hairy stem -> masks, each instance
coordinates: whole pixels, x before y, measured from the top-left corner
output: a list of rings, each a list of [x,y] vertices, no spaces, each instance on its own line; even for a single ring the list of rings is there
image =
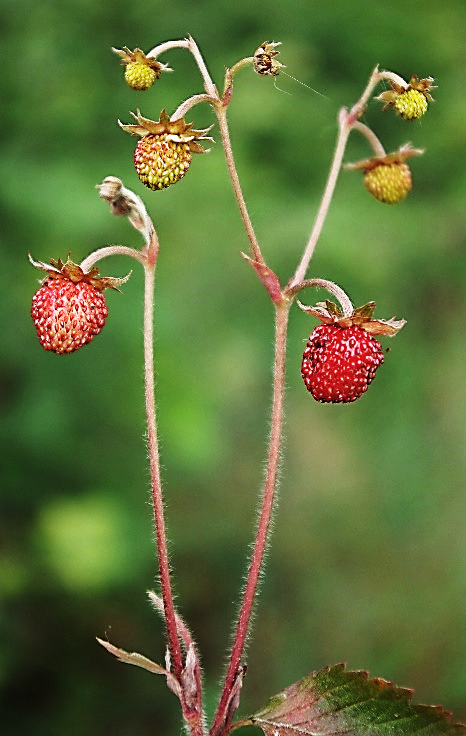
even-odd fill
[[[385,156],[386,154],[385,150],[380,140],[370,128],[366,125],[360,122],[358,122],[353,125],[353,129],[361,133],[367,140],[371,146],[376,156],[381,158]]]
[[[91,253],[87,258],[82,261],[81,266],[82,270],[86,273],[99,261],[106,257],[117,255],[123,255],[131,257],[145,265],[147,258],[145,254],[130,247],[118,245],[114,245],[110,246],[105,246]]]
[[[177,621],[174,606],[170,575],[161,482],[157,432],[155,401],[153,342],[153,319],[155,270],[159,247],[159,242],[151,221],[149,221],[151,237],[146,246],[145,253],[132,248],[118,245],[106,246],[95,251],[82,262],[81,268],[86,272],[103,258],[114,255],[124,255],[132,257],[144,266],[145,279],[144,302],[144,360],[145,398],[152,497],[157,546],[159,573],[167,632],[169,650],[176,677],[180,679],[183,667],[181,648],[177,630]],[[134,195],[130,191],[131,202]]]
[[[251,247],[254,258],[258,263],[265,264],[255,232],[248,211],[241,187],[234,159],[225,108],[215,105],[214,107],[217,117],[228,169],[236,198],[244,225]]]
[[[341,169],[344,154],[349,135],[354,128],[359,128],[363,132],[359,119],[364,112],[370,97],[376,85],[387,76],[387,72],[380,73],[377,66],[373,71],[361,96],[349,111],[345,107],[340,110],[338,118],[339,131],[333,159],[324,191],[309,239],[295,273],[284,292],[292,291],[304,278],[319,238],[330,207],[339,173]]]
[[[144,360],[145,396],[148,436],[148,445],[151,479],[153,509],[157,544],[159,573],[164,609],[169,649],[176,677],[180,679],[183,667],[180,643],[177,631],[176,618],[171,585],[162,493],[156,419],[154,375],[153,340],[153,320],[155,263],[149,263],[145,268],[144,328]]]
[[[180,39],[161,43],[156,46],[147,53],[147,57],[148,56],[156,58],[160,55],[174,48],[189,48],[189,39]]]
[[[285,381],[286,345],[288,318],[292,300],[284,300],[276,306],[274,381],[271,426],[268,455],[268,462],[261,509],[249,569],[238,620],[230,659],[218,708],[210,732],[212,736],[219,736],[225,724],[225,717],[228,710],[229,700],[240,666],[249,630],[251,617],[269,534],[279,470],[281,440],[282,436]]]
[[[299,284],[290,291],[291,294],[295,294],[306,288],[325,288],[338,300],[342,308],[344,317],[348,317],[352,315],[354,310],[353,304],[343,289],[336,284],[325,279],[317,278],[311,278],[313,279],[308,279]]]
[[[287,288],[286,291],[293,290],[296,285],[303,281],[309,264],[321,233],[333,196],[336,184],[341,167],[344,154],[349,134],[351,130],[351,126],[347,125],[347,111],[344,109],[340,111],[339,120],[339,133],[332,163],[321,201],[308,242],[305,248],[303,255],[294,275]]]
[[[242,59],[234,64],[229,70],[229,78],[232,79],[238,70],[239,71],[241,68],[252,65],[254,62],[254,56],[248,57]]]
[[[181,104],[171,116],[170,120],[176,120],[182,117],[184,117],[189,110],[196,105],[200,103],[205,102],[212,105],[217,101],[217,98],[213,98],[209,95],[205,94],[199,94],[189,98]]]
[[[218,99],[218,93],[208,71],[202,55],[198,47],[193,38],[189,35],[188,40],[188,48],[196,62],[204,82],[204,86],[206,93],[210,96]]]

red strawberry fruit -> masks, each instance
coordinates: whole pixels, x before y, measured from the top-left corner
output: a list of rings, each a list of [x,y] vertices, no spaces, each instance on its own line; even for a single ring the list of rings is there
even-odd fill
[[[355,401],[365,392],[375,376],[377,369],[385,360],[380,342],[372,336],[380,334],[390,336],[397,333],[404,324],[404,320],[373,320],[372,316],[375,306],[374,301],[355,310],[349,315],[345,316],[336,304],[328,301],[313,307],[305,307],[300,304],[301,308],[319,318],[323,323],[316,327],[310,336],[302,358],[301,373],[307,389],[317,401],[328,403],[347,403]]]
[[[80,267],[69,259],[66,263],[51,261],[51,265],[32,262],[37,267],[49,273],[32,299],[31,314],[40,342],[44,349],[60,354],[74,352],[92,340],[104,327],[108,311],[103,292],[105,288],[116,288],[127,279],[99,278],[97,268],[92,269],[89,273],[84,273]]]
[[[374,378],[377,368],[385,361],[380,343],[362,328],[356,326],[342,327],[335,325],[321,325],[315,328],[308,341],[303,356],[301,371],[306,387],[317,401],[336,403],[354,401],[364,393]]]

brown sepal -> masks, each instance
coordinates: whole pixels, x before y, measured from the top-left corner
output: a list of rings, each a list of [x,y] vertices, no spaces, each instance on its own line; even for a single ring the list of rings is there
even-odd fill
[[[430,90],[435,89],[437,85],[433,85],[434,79],[433,77],[429,77],[419,80],[417,75],[413,74],[408,84],[404,85],[399,84],[393,80],[388,79],[391,89],[384,92],[374,98],[375,100],[385,102],[383,109],[384,110],[394,104],[399,96],[411,90],[416,90],[424,95],[428,102],[432,102],[433,98],[430,93]]]
[[[413,156],[421,155],[424,153],[424,149],[415,149],[408,143],[402,145],[395,151],[389,153],[383,156],[376,156],[353,163],[348,163],[344,164],[344,169],[349,170],[361,170],[368,171],[381,165],[389,165],[395,163],[404,163],[409,158]]]
[[[131,277],[132,270],[124,278],[110,277],[98,277],[99,272],[97,267],[92,268],[89,272],[84,272],[80,266],[72,261],[69,255],[65,263],[60,259],[51,259],[49,264],[42,262],[35,262],[29,253],[29,261],[37,268],[43,271],[47,274],[44,280],[51,279],[63,279],[74,283],[85,282],[90,284],[100,291],[104,291],[107,287],[120,291],[119,287],[126,282]]]
[[[177,143],[188,143],[191,151],[197,153],[206,153],[207,151],[196,141],[203,140],[213,141],[212,138],[206,135],[213,126],[200,130],[192,129],[193,123],[186,123],[183,117],[175,120],[171,120],[165,110],[162,110],[158,121],[151,120],[142,116],[138,109],[136,113],[130,113],[137,120],[137,125],[126,125],[118,121],[121,128],[132,135],[136,135],[143,137],[149,134],[159,135],[166,134],[168,139]]]
[[[154,70],[158,79],[163,71],[173,71],[168,65],[161,63],[155,58],[150,56],[146,56],[142,49],[136,48],[132,52],[128,47],[124,46],[122,50],[118,49],[112,47],[112,51],[119,56],[121,60],[121,64],[125,66],[131,63],[136,63],[143,64]]]
[[[275,47],[281,45],[281,42],[270,42],[266,41],[254,52],[253,63],[254,72],[262,76],[277,76],[281,68],[286,68],[283,64],[274,58],[279,54],[279,51],[275,50]]]
[[[297,299],[299,307],[305,312],[312,315],[318,319],[324,324],[335,324],[342,327],[350,327],[354,325],[360,327],[373,336],[378,336],[378,335],[391,337],[398,333],[406,323],[406,320],[396,320],[394,316],[388,320],[372,319],[373,314],[376,306],[375,302],[370,302],[360,307],[356,308],[350,316],[344,316],[341,309],[334,303],[327,300],[324,302],[319,302],[314,306],[305,306]]]

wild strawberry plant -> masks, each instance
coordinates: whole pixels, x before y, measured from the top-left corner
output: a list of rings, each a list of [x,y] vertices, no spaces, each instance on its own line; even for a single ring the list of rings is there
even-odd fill
[[[260,75],[276,77],[285,66],[277,60],[279,43],[264,42],[251,57],[243,58],[226,71],[220,94],[192,37],[160,44],[146,54],[139,49],[114,49],[125,68],[124,77],[131,89],[146,90],[172,70],[157,57],[175,48],[188,50],[197,62],[204,89],[183,102],[170,116],[164,108],[156,121],[134,112],[135,124],[120,124],[123,130],[139,138],[134,153],[135,170],[142,183],[155,192],[184,179],[192,163],[193,153],[207,153],[202,143],[212,140],[209,129],[197,129],[184,118],[196,105],[207,104],[213,109],[227,166],[251,251],[242,254],[269,295],[275,314],[275,357],[267,467],[260,502],[260,512],[227,667],[212,722],[208,725],[205,712],[199,653],[188,626],[175,609],[165,523],[158,442],[154,380],[153,335],[154,281],[160,246],[157,232],[140,197],[125,187],[119,178],[108,175],[98,187],[101,198],[109,204],[113,214],[126,216],[145,241],[140,250],[118,244],[97,249],[78,266],[71,259],[32,264],[47,274],[33,298],[31,313],[42,347],[58,354],[73,352],[93,340],[105,324],[108,311],[103,293],[106,288],[118,289],[129,277],[98,277],[97,263],[114,254],[126,255],[142,265],[145,275],[144,326],[145,395],[153,509],[161,590],[148,596],[165,621],[167,641],[165,664],[157,664],[138,653],[129,653],[99,638],[99,643],[119,659],[163,676],[180,703],[185,730],[193,736],[223,736],[245,725],[257,725],[268,736],[310,735],[397,736],[412,734],[466,734],[466,725],[457,723],[439,706],[413,705],[412,692],[362,671],[352,672],[339,663],[314,672],[281,692],[250,717],[235,721],[246,669],[244,656],[274,508],[282,438],[287,330],[290,310],[296,305],[317,320],[302,357],[301,371],[305,386],[317,402],[350,403],[362,398],[385,359],[379,337],[393,337],[404,327],[404,320],[374,318],[375,301],[355,308],[342,287],[326,279],[306,275],[327,215],[351,132],[364,136],[373,153],[366,161],[346,165],[348,169],[362,170],[367,191],[380,202],[395,205],[407,196],[413,184],[407,159],[423,152],[406,144],[388,155],[374,133],[361,119],[380,82],[391,86],[376,98],[408,121],[424,116],[432,99],[433,79],[414,76],[407,82],[393,72],[374,69],[361,96],[350,109],[342,108],[338,116],[338,136],[328,178],[307,245],[287,283],[282,283],[270,267],[257,239],[241,187],[230,141],[228,109],[233,100],[235,76],[245,67]],[[314,288],[326,289],[330,298],[309,306],[302,304],[297,295]]]

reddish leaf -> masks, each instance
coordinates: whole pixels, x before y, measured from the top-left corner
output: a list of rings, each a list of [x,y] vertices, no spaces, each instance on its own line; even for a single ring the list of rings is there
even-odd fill
[[[266,706],[243,723],[260,726],[266,736],[373,736],[429,736],[466,736],[466,725],[450,723],[450,714],[438,706],[415,705],[411,703],[413,691],[397,687],[385,680],[378,678],[369,679],[366,671],[346,671],[344,663],[327,667],[304,678],[272,698]]]

